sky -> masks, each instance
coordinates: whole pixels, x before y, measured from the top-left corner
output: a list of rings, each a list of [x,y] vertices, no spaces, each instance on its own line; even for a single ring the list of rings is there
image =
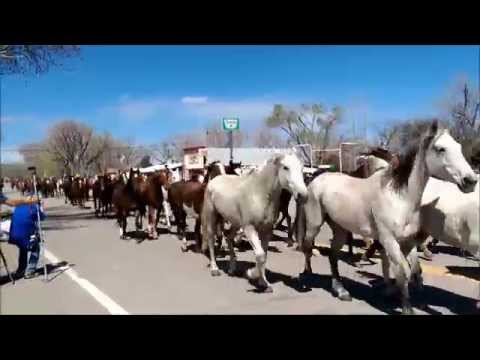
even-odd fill
[[[460,76],[469,78],[477,88],[479,80],[479,46],[270,46],[264,45],[244,46],[82,46],[82,58],[68,61],[63,69],[55,68],[46,74],[28,77],[5,76],[1,79],[2,142],[2,158],[4,162],[20,160],[19,154],[12,150],[23,144],[43,140],[50,125],[62,119],[81,120],[100,132],[109,131],[116,137],[133,140],[139,144],[156,144],[164,140],[172,139],[174,135],[204,129],[206,124],[220,124],[222,116],[239,116],[241,129],[251,130],[260,125],[276,103],[296,106],[305,103],[319,102],[329,107],[342,106],[346,113],[341,132],[352,132],[354,120],[368,126],[368,136],[373,136],[383,124],[412,117],[434,116],[439,113],[439,101]]]

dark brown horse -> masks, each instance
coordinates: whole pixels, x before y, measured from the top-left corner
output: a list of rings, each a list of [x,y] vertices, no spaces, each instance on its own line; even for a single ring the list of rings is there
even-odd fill
[[[207,175],[202,183],[195,179],[184,181],[184,180],[173,183],[168,190],[168,197],[176,223],[178,236],[182,241],[182,251],[187,251],[187,245],[186,232],[187,224],[186,222],[187,214],[195,218],[195,229],[196,243],[195,250],[200,253],[201,249],[201,236],[200,232],[201,222],[201,213],[203,204],[205,187],[208,181],[219,175],[225,174],[225,170],[221,163],[217,161],[210,164],[207,168]]]
[[[113,188],[112,201],[116,211],[117,222],[120,227],[120,236],[123,240],[129,238],[126,232],[127,224],[127,219],[131,211],[138,211],[140,215],[136,217],[136,229],[138,230],[142,227],[139,222],[146,212],[146,207],[139,199],[134,189],[134,181],[135,171],[131,168],[128,178],[125,174],[121,174],[119,178],[115,183]]]
[[[159,213],[165,204],[164,194],[171,182],[172,174],[169,170],[162,170],[154,173],[146,177],[146,178],[138,173],[136,175],[133,180],[133,188],[137,201],[143,206],[148,206],[148,235],[150,239],[154,239],[158,238],[156,227],[156,221],[155,212]]]
[[[77,177],[73,179],[73,180],[70,191],[70,200],[73,206],[77,205],[81,207],[82,208],[84,207],[85,199],[85,179],[84,179],[80,177]]]
[[[97,216],[98,217],[101,212],[102,218],[105,214],[105,210],[104,205],[102,202],[102,194],[105,190],[105,178],[102,174],[102,176],[98,176],[92,186],[92,195],[93,199],[95,216]]]

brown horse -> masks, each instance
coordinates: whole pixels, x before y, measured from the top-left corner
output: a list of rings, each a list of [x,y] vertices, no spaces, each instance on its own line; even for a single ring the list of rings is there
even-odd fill
[[[149,239],[154,239],[158,238],[156,227],[156,221],[155,212],[159,213],[165,206],[164,190],[168,189],[172,178],[172,173],[168,170],[161,170],[150,175],[145,178],[137,172],[137,176],[132,179],[133,183],[133,189],[137,200],[144,206],[148,206],[148,235]]]
[[[77,205],[82,208],[84,208],[85,198],[85,179],[84,179],[80,177],[76,177],[73,181],[70,192],[71,201],[72,205]]]
[[[95,216],[99,216],[100,212],[102,213],[102,217],[105,215],[104,208],[101,195],[105,190],[105,177],[103,176],[98,176],[94,183],[93,182],[92,191],[92,195],[93,199]]]
[[[182,251],[187,251],[187,246],[186,231],[187,225],[186,220],[188,214],[196,219],[195,224],[196,247],[195,248],[196,252],[201,252],[201,235],[200,231],[201,225],[201,213],[203,204],[205,188],[208,181],[219,175],[225,174],[225,169],[221,163],[217,161],[210,164],[207,168],[207,175],[202,183],[195,179],[184,181],[184,180],[173,183],[168,190],[168,197],[176,223],[178,236],[182,241]]]
[[[131,211],[138,211],[140,215],[136,217],[136,229],[138,230],[142,227],[139,222],[146,212],[146,207],[140,200],[134,189],[134,177],[135,173],[133,169],[131,169],[127,180],[126,174],[121,174],[119,179],[115,182],[113,187],[112,202],[116,211],[117,222],[120,227],[120,238],[125,239],[129,238],[126,232],[127,224],[127,218]]]

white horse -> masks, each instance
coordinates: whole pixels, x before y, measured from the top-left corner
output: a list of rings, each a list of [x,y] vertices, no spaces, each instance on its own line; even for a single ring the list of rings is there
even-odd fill
[[[332,292],[342,300],[351,300],[351,296],[343,286],[338,270],[338,254],[346,240],[349,232],[379,240],[383,247],[382,254],[382,265],[385,281],[388,281],[389,266],[391,261],[395,272],[396,284],[400,288],[402,296],[402,313],[407,314],[413,313],[409,297],[408,283],[413,272],[419,285],[422,283],[421,272],[417,257],[415,236],[420,228],[420,212],[422,196],[429,177],[433,176],[454,183],[465,193],[472,192],[477,182],[477,177],[462,155],[461,146],[450,135],[447,130],[438,130],[438,124],[435,120],[426,133],[416,141],[386,169],[380,170],[368,178],[360,179],[339,173],[325,173],[316,178],[308,187],[308,199],[305,205],[300,208],[300,216],[297,227],[297,239],[303,239],[302,243],[305,256],[305,274],[311,273],[312,242],[326,220],[334,233],[329,257],[332,276]]]
[[[231,225],[226,235],[229,249],[230,259],[229,274],[234,274],[236,267],[236,257],[233,244],[236,233],[241,227],[251,245],[256,257],[256,268],[247,270],[247,276],[251,279],[259,279],[259,286],[267,292],[274,291],[265,276],[265,270],[268,244],[272,236],[274,224],[278,217],[281,190],[285,189],[291,192],[295,198],[299,196],[305,197],[307,192],[302,173],[303,164],[295,154],[275,154],[259,172],[254,171],[244,176],[226,175],[218,176],[208,183],[206,188],[202,213],[202,232],[203,236],[202,247],[205,252],[207,243],[210,251],[210,270],[212,275],[217,277],[220,273],[215,259],[214,246],[214,236],[219,222],[228,221]]]
[[[433,178],[430,178],[425,189],[422,200],[421,215],[421,232],[420,237],[424,239],[429,236],[452,246],[460,248],[469,252],[480,259],[480,195],[478,181],[474,192],[466,194],[462,192],[453,184]]]

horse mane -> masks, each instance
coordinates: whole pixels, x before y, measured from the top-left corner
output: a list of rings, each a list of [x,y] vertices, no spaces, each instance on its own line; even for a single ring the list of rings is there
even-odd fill
[[[392,179],[392,184],[394,189],[399,190],[407,186],[409,178],[412,172],[416,157],[419,153],[426,150],[434,140],[443,134],[447,130],[438,130],[438,124],[435,120],[431,128],[430,128],[418,136],[414,137],[397,153],[395,162],[390,164],[384,175],[387,179]]]

